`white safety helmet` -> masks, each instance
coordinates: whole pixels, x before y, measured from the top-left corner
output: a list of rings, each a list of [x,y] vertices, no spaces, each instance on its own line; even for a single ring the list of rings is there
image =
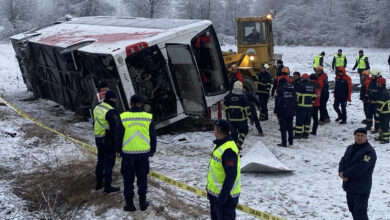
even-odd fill
[[[381,71],[379,69],[375,68],[376,69],[371,69],[370,72],[372,76],[376,76],[377,77],[381,76]]]
[[[269,68],[269,65],[267,63],[263,65],[266,70],[270,69]]]

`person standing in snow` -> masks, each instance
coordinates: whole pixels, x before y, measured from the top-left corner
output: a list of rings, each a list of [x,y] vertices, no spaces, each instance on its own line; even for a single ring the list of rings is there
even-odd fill
[[[207,178],[207,186],[206,184],[207,197],[210,203],[211,219],[214,220],[220,220],[224,219],[228,220],[232,220],[236,218],[236,214],[235,210],[238,203],[239,197],[241,191],[240,170],[241,170],[240,163],[239,151],[235,143],[229,133],[229,122],[220,118],[214,124],[214,134],[216,138],[214,141],[215,144],[210,157]]]
[[[358,71],[360,78],[360,82],[362,86],[363,83],[362,76],[362,72],[365,70],[369,70],[370,68],[369,62],[368,61],[368,57],[363,54],[363,50],[361,50],[360,49],[359,54],[356,59],[356,62],[352,70],[355,70],[357,66],[358,70]]]
[[[332,68],[337,74],[337,71],[339,67],[343,67],[346,68],[347,64],[347,60],[345,55],[343,54],[342,53],[342,49],[339,49],[337,54],[335,54],[332,62]]]
[[[137,177],[137,181],[140,211],[145,211],[150,204],[146,201],[147,187],[147,177],[150,168],[149,161],[149,157],[152,157],[156,151],[157,140],[154,125],[152,121],[153,115],[144,111],[143,108],[143,98],[138,95],[133,95],[130,100],[130,111],[126,111],[120,114],[120,118],[117,124],[115,142],[117,157],[122,157],[121,172],[123,176],[124,188],[124,195],[126,204],[123,209],[131,212],[136,211],[133,201],[134,193],[134,188],[133,184],[136,175]]]
[[[269,73],[268,71],[269,65],[267,64],[263,64],[265,65],[261,65],[260,72],[256,77],[255,80],[255,84],[257,84],[257,89],[256,93],[259,103],[260,114],[259,115],[260,121],[263,121],[268,120],[268,103],[270,92],[270,91],[272,84],[272,78]]]
[[[355,144],[349,145],[339,163],[339,171],[338,169],[339,176],[343,181],[342,187],[346,192],[347,204],[354,220],[368,220],[367,210],[370,193],[372,185],[372,176],[377,157],[374,149],[367,140],[367,130],[363,128],[358,128],[354,133]]]
[[[323,57],[325,56],[325,52],[323,50],[319,55],[314,58],[313,63],[313,69],[315,72],[315,69],[319,66],[323,67]]]
[[[115,92],[109,89],[105,94],[104,101],[95,107],[93,111],[94,125],[94,129],[95,139],[97,147],[98,155],[95,173],[96,177],[96,190],[100,190],[104,187],[104,192],[107,193],[115,192],[120,190],[120,188],[111,186],[112,178],[112,170],[115,164],[115,156],[114,139],[116,124],[119,114],[115,108],[116,96]],[[103,178],[104,180],[104,186],[103,183]]]
[[[369,118],[368,111],[368,104],[369,106],[368,97],[368,93],[367,95],[369,85],[371,80],[370,74],[370,70],[364,70],[362,73],[362,75],[364,83],[361,87],[360,90],[360,99],[363,103],[363,108],[365,116],[365,118],[362,122],[363,124],[367,124],[367,118]]]
[[[234,82],[233,90],[224,98],[224,102],[226,117],[231,124],[232,137],[236,143],[240,151],[242,150],[242,146],[246,137],[248,133],[248,121],[247,123],[248,116],[248,112],[250,109],[249,103],[246,96],[243,92],[243,84],[239,81]]]
[[[284,68],[283,61],[281,60],[277,60],[277,70],[276,75],[273,80],[273,84],[271,94],[271,96],[274,96],[277,86],[277,78],[282,75],[282,71]]]
[[[318,115],[320,103],[321,92],[322,90],[318,82],[318,78],[317,74],[313,73],[310,76],[311,83],[313,86],[314,87],[316,96],[315,101],[313,105],[313,109],[312,116],[313,121],[312,132],[310,132],[310,134],[315,135],[317,135],[318,121]]]
[[[379,118],[380,124],[380,132],[379,136],[374,140],[379,141],[382,145],[383,144],[389,143],[390,137],[389,127],[390,117],[390,102],[389,93],[386,88],[386,82],[385,78],[380,77],[382,78],[378,78],[377,83],[379,89],[379,93],[377,103],[377,117]]]
[[[367,130],[371,130],[373,123],[373,118],[374,120],[374,129],[371,133],[378,133],[379,131],[379,118],[378,118],[376,113],[377,107],[377,102],[379,94],[379,89],[377,84],[377,80],[382,77],[379,69],[373,69],[369,72],[371,72],[371,78],[370,82],[368,86],[367,94],[368,102],[368,108],[367,113],[368,111],[368,117],[366,120],[366,128]]]
[[[319,124],[322,125],[323,125],[330,122],[330,118],[327,109],[327,103],[329,99],[329,88],[328,75],[323,71],[323,67],[322,66],[318,66],[315,70],[315,72],[318,76],[318,83],[319,83],[322,90],[321,92],[320,103],[320,117]]]
[[[341,121],[340,124],[346,124],[347,122],[347,111],[346,109],[347,105],[347,101],[351,103],[351,99],[352,85],[351,78],[347,75],[344,67],[339,67],[337,71],[337,74],[335,82],[334,97],[334,104],[333,106],[338,116],[336,120],[335,119],[336,122]],[[341,104],[341,112],[339,107]]]

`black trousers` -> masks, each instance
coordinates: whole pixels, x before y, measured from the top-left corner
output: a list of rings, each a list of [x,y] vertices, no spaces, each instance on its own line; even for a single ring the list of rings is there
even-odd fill
[[[368,204],[369,194],[356,194],[347,192],[346,196],[347,200],[348,208],[352,215],[354,220],[368,220],[367,210]]]
[[[257,116],[256,108],[255,105],[250,105],[250,109],[251,113],[250,117],[251,119],[254,123],[259,133],[262,133],[263,132],[262,129],[259,119]]]
[[[339,118],[340,118],[344,121],[348,120],[347,119],[347,110],[346,112],[347,101],[342,100],[335,98],[333,107],[336,112],[337,113]],[[341,106],[341,111],[340,108],[340,104]]]
[[[318,106],[314,106],[313,109],[312,114],[313,124],[312,129],[312,131],[315,135],[317,133],[318,123],[318,116],[319,108]]]
[[[123,177],[124,185],[124,191],[123,193],[125,198],[133,198],[134,194],[134,185],[133,185],[135,177],[136,175],[137,179],[138,195],[146,195],[147,193],[147,176],[149,172],[150,169],[149,164],[149,158],[147,155],[146,157],[130,159],[128,158],[122,158],[121,171]]]
[[[239,198],[232,198],[230,197],[225,204],[219,204],[218,201],[217,197],[216,197],[212,195],[208,194],[208,198],[210,203],[211,219],[214,220],[234,220],[236,217],[236,212],[235,210],[238,203]]]
[[[369,104],[367,101],[363,101],[363,108],[366,119],[369,118],[369,112],[368,108]]]
[[[383,141],[388,142],[389,142],[390,138],[389,126],[390,118],[390,114],[381,114],[379,118],[380,122],[380,137]]]
[[[297,107],[296,112],[296,118],[295,135],[299,136],[304,135],[304,136],[309,135],[310,130],[311,120],[313,108],[311,107]]]
[[[231,135],[234,141],[240,146],[243,144],[247,134],[248,134],[248,124],[247,120],[243,120],[245,121],[241,121],[235,122],[237,121],[230,122],[231,124]]]
[[[330,118],[327,110],[327,103],[329,99],[329,97],[321,97],[320,100],[320,121],[325,121],[325,120]]]
[[[365,69],[358,69],[358,73],[360,78],[360,83],[363,87],[364,84],[364,81],[362,77],[362,74],[364,70],[367,70]]]
[[[260,120],[268,120],[268,108],[269,94],[258,94],[258,98],[260,106],[259,105],[260,113]]]
[[[288,134],[288,141],[291,146],[293,143],[293,117],[282,117],[280,118],[279,119],[280,128],[282,143],[283,145],[287,145],[287,132]]]
[[[373,124],[373,120],[374,118],[375,125],[375,129],[379,129],[379,119],[376,115],[377,104],[375,103],[368,103],[368,108],[367,127],[371,128]]]
[[[97,162],[96,166],[95,171],[96,178],[98,182],[102,181],[104,179],[105,184],[111,184],[112,180],[112,171],[115,164],[115,152],[114,147],[111,140],[109,138],[105,137],[95,137],[95,140],[98,152],[97,158]]]

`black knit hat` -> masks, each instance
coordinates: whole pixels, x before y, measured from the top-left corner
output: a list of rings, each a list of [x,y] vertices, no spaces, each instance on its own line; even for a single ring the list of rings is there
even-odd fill
[[[142,96],[138,95],[133,95],[130,100],[130,104],[134,105],[138,103],[143,104],[143,100]]]
[[[367,135],[367,130],[364,128],[359,128],[354,131],[354,135],[356,135],[358,133],[362,133],[366,135]]]
[[[277,64],[283,64],[283,61],[281,60],[277,60]]]
[[[116,99],[116,95],[114,91],[112,90],[108,90],[105,94],[105,99],[108,100],[112,98]]]
[[[107,87],[108,87],[108,83],[105,81],[101,81],[99,84],[99,89],[101,89]]]

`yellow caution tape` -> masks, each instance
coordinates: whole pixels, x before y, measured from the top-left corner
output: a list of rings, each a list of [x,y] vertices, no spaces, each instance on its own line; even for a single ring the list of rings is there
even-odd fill
[[[84,149],[90,152],[97,154],[97,148],[93,145],[89,144],[73,138],[64,134],[45,125],[19,109],[15,106],[0,96],[0,100],[20,115],[29,120],[33,122],[44,129],[61,136],[66,140],[72,141],[74,143],[80,146]],[[149,173],[150,176],[160,180],[170,185],[175,186],[181,189],[192,193],[198,196],[207,197],[207,192],[196,187],[191,186],[179,181],[173,179],[151,170]],[[267,213],[257,210],[241,204],[238,204],[236,209],[253,216],[260,219],[267,220],[286,220],[283,218],[277,217]]]

